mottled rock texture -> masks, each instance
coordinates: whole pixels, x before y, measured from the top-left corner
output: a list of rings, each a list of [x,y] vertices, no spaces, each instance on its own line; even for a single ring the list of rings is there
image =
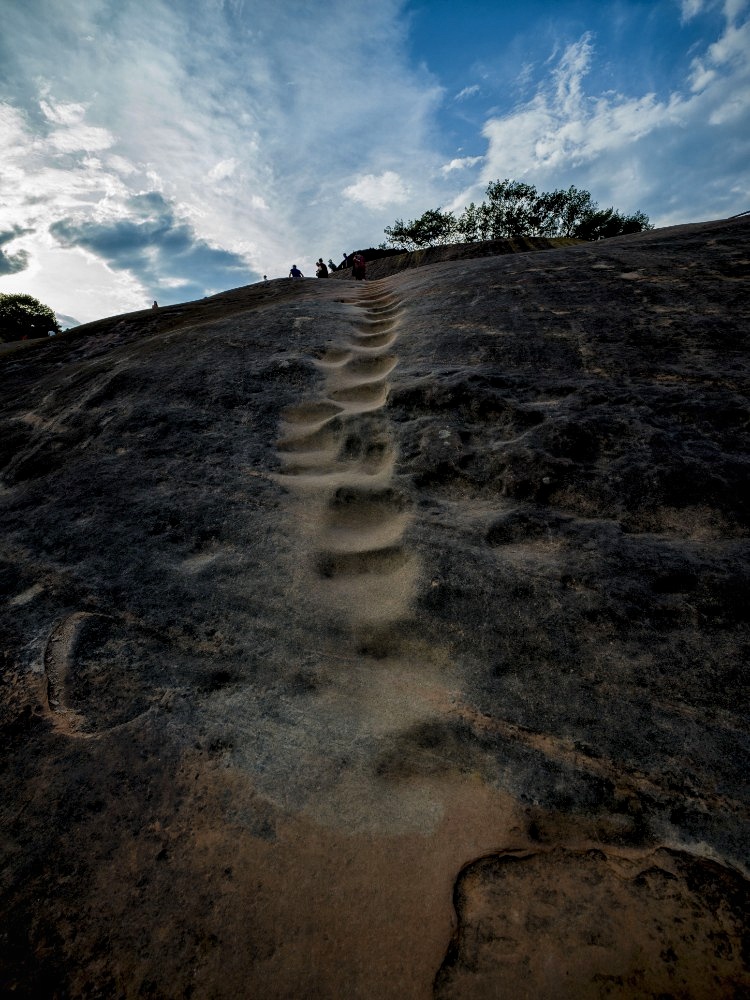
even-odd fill
[[[18,997],[302,998],[739,997],[750,995],[748,912],[748,364],[750,220],[742,218],[535,252],[445,260],[391,258],[379,281],[271,281],[193,303],[101,321],[45,343],[16,345],[0,357],[1,984]]]

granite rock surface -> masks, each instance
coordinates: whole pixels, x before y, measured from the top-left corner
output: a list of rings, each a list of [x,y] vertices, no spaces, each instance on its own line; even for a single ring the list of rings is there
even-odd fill
[[[684,226],[586,245],[430,263],[369,281],[270,281],[184,305],[110,319],[0,355],[0,816],[0,981],[6,994],[22,997],[261,997],[265,998],[734,997],[750,995],[748,913],[748,440],[750,219]]]

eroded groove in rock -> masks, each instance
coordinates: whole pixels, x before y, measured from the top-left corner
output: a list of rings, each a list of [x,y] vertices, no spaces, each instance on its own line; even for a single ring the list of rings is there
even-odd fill
[[[319,554],[317,562],[318,572],[325,578],[362,575],[371,573],[385,575],[399,569],[407,563],[410,556],[399,546],[391,546],[364,551],[343,551]]]
[[[337,489],[330,499],[328,505],[328,521],[339,525],[362,526],[375,518],[405,512],[409,506],[409,498],[402,490],[389,486],[375,491],[354,486]]]
[[[386,378],[393,370],[397,363],[397,357],[393,355],[379,355],[374,357],[356,356],[347,362],[341,376],[354,384],[361,382],[373,381]]]
[[[410,518],[409,514],[389,514],[379,517],[358,519],[354,524],[332,520],[324,524],[321,540],[329,551],[335,552],[339,551],[353,553],[359,551],[382,548],[389,548],[395,545],[401,538]]]
[[[334,475],[339,471],[335,459],[335,451],[312,451],[308,452],[301,452],[281,453],[281,458],[283,465],[283,476],[313,475],[317,476],[326,475]]]
[[[47,685],[47,707],[61,727],[70,731],[74,731],[79,718],[71,706],[69,692],[71,663],[82,625],[91,616],[91,612],[75,612],[64,619],[54,627],[47,641],[44,652],[43,661]]]
[[[276,443],[277,451],[283,453],[311,452],[325,450],[337,447],[339,435],[330,422],[329,424],[311,433],[302,433],[296,436],[282,438]]]
[[[379,382],[375,384],[368,383],[345,388],[332,390],[329,394],[330,398],[342,405],[350,412],[364,412],[380,408],[385,404],[387,397],[387,387]]]
[[[51,632],[44,651],[43,661],[47,685],[47,704],[56,728],[70,736],[89,739],[136,720],[160,702],[171,678],[158,638],[148,634],[125,616],[83,611],[71,614],[57,624]],[[103,669],[106,663],[111,669]]]
[[[282,416],[284,423],[295,425],[301,425],[318,426],[339,415],[341,407],[327,400],[292,405],[283,411]]]
[[[316,364],[326,373],[325,398],[288,406],[282,414],[282,433],[277,448],[282,467],[281,481],[307,497],[307,507],[297,520],[304,528],[313,578],[326,585],[320,598],[340,614],[342,594],[330,583],[343,580],[356,584],[345,616],[353,626],[360,616],[365,621],[384,620],[405,609],[407,603],[404,573],[413,556],[399,544],[409,518],[404,497],[389,486],[397,455],[387,421],[376,417],[386,404],[389,388],[388,378],[399,361],[394,350],[401,310],[399,301],[391,294],[362,289],[354,310],[349,343],[329,347]],[[398,577],[400,582],[387,594],[383,587],[383,580]]]
[[[368,332],[379,333],[388,331],[392,329],[396,326],[397,321],[396,317],[387,316],[383,318],[370,318],[362,320],[358,325],[359,330],[366,333]]]
[[[357,352],[379,352],[382,348],[389,347],[396,342],[397,336],[395,330],[387,333],[373,334],[361,334],[355,333],[352,337],[352,343]]]
[[[339,367],[347,363],[352,357],[352,351],[345,349],[329,349],[323,353],[321,357],[315,360],[315,364],[324,368],[330,367],[331,368]]]
[[[379,317],[387,315],[398,315],[401,310],[401,305],[395,298],[387,300],[384,305],[370,305],[368,308],[368,312],[371,317]]]

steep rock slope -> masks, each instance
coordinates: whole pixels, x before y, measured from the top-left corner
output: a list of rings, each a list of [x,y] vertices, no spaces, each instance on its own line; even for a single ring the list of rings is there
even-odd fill
[[[437,263],[368,283],[276,281],[149,314],[119,317],[4,357],[0,370],[2,739],[2,982],[19,996],[414,997],[741,995],[750,988],[747,963],[748,354],[749,221],[740,219],[531,254]]]

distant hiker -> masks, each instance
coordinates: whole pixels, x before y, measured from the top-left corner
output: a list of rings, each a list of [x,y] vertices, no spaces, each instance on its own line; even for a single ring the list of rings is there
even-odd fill
[[[346,269],[348,265],[348,257],[345,251],[343,257],[338,269],[341,270]]]
[[[295,279],[303,278],[304,276],[301,271],[297,267],[295,263],[291,269],[289,275],[290,278]]]
[[[266,276],[264,273],[263,278],[264,283],[267,283],[267,274]]]
[[[151,308],[154,310],[158,309],[158,302],[155,300],[154,300]]]
[[[366,276],[366,262],[364,256],[360,253],[356,253],[353,258],[353,277],[357,280],[364,280]]]
[[[327,278],[329,275],[328,269],[324,262],[322,258],[319,258],[316,264],[316,277],[321,278]]]

